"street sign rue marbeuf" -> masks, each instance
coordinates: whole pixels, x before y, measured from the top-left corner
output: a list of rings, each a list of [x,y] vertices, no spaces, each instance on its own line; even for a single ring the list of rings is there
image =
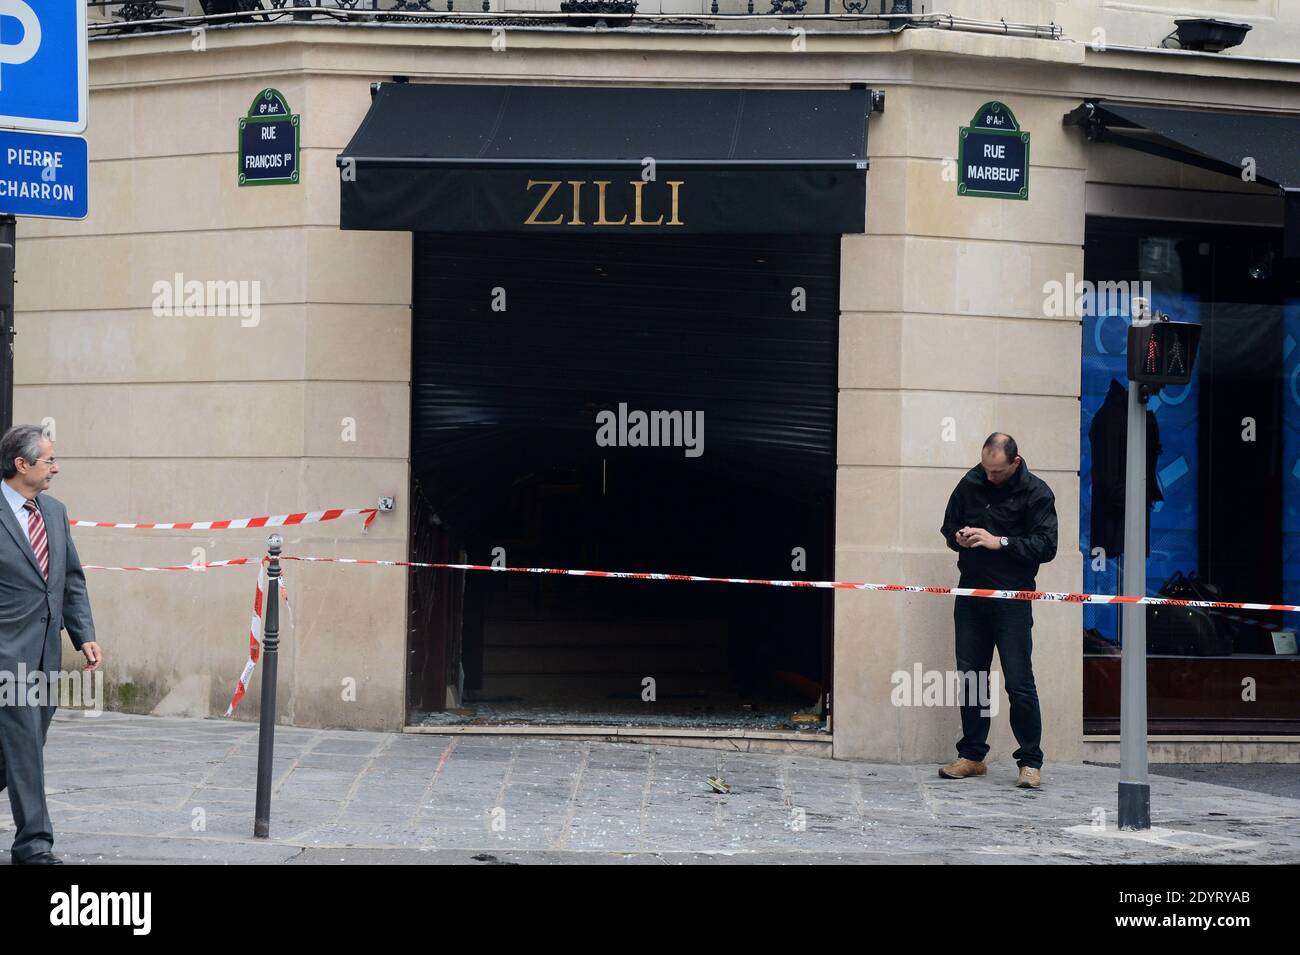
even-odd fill
[[[0,14],[7,26],[0,34],[0,214],[79,219],[87,216],[88,156],[85,138],[60,134],[83,132],[87,122],[88,81],[87,62],[87,4],[82,0],[0,0]],[[21,30],[9,30],[9,23],[16,24]]]
[[[958,169],[958,195],[965,196],[1028,200],[1029,155],[1030,133],[1022,130],[1010,109],[1003,103],[990,101],[979,108],[968,127],[961,127],[959,134]]]
[[[246,115],[239,120],[239,185],[296,184],[299,180],[299,146],[300,116],[290,112],[285,99],[278,90],[267,88],[256,95]]]

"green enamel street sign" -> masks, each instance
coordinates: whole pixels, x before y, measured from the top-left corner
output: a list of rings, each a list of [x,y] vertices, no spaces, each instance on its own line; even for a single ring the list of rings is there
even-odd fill
[[[261,91],[254,99],[246,116],[239,119],[239,185],[297,184],[299,180],[299,149],[300,115],[291,114],[283,95],[279,91],[269,88]]]
[[[1029,156],[1030,134],[1022,130],[1010,109],[1000,102],[993,101],[985,104],[977,111],[969,126],[960,128],[958,159],[958,195],[968,196],[1027,200],[1029,193]]]

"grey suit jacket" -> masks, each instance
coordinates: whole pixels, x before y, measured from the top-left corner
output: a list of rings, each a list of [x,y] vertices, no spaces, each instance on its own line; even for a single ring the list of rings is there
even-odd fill
[[[76,650],[96,639],[84,573],[72,539],[64,505],[47,494],[40,494],[37,501],[45,523],[48,540],[49,581],[42,577],[36,558],[23,530],[6,502],[0,498],[0,586],[0,669],[15,674],[21,661],[30,673],[36,669],[57,670],[61,667],[60,631],[66,628]]]

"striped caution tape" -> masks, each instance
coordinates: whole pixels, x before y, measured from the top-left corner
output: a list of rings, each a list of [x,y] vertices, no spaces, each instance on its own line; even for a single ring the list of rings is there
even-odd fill
[[[230,717],[245,695],[249,681],[260,656],[262,627],[262,618],[267,562],[264,558],[260,563],[256,582],[249,637],[249,657],[238,679],[237,684],[225,716]]]
[[[159,567],[84,565],[82,570],[152,572],[201,571],[213,568],[258,564],[259,568],[256,582],[249,636],[249,657],[238,679],[234,693],[225,715],[230,716],[243,698],[256,665],[260,658],[264,596],[266,588],[266,570],[269,557],[251,558],[244,557],[182,565],[163,566]],[[289,624],[294,624],[282,573],[280,580],[280,592],[289,614]]]
[[[83,565],[83,570],[128,571],[161,571],[165,572],[184,571],[203,571],[210,568],[232,566],[241,566],[256,563],[260,558],[249,558],[245,557],[217,561],[199,562],[188,564],[156,567],[134,566]]]
[[[378,508],[337,508],[287,514],[207,521],[158,523],[154,522],[137,522],[121,523],[88,521],[69,519],[70,526],[116,529],[199,530],[250,529],[256,528],[290,526],[331,521],[344,518],[364,515],[363,530],[368,529],[378,513]]]
[[[1300,612],[1300,605],[1250,602],[1194,600],[1190,599],[1041,591],[1021,591],[975,588],[888,584],[846,581],[819,581],[705,576],[681,574],[499,566],[493,565],[282,555],[282,561],[420,568],[462,571],[520,573],[597,578],[722,583],[797,588],[826,589],[926,594],[1043,602],[1146,605],[1284,612]],[[213,567],[236,566],[258,563],[259,570],[256,582],[249,636],[249,655],[225,715],[230,716],[242,700],[260,655],[268,557],[258,559],[244,558],[160,567],[120,567],[85,565],[84,570],[135,571],[198,571]],[[288,594],[281,577],[280,593],[288,607]]]
[[[255,592],[250,626],[249,647],[249,657],[239,678],[231,700],[224,715],[230,717],[243,698],[256,665],[260,658],[265,593],[267,588],[267,569],[269,558],[264,557],[261,561],[255,587]],[[293,617],[284,575],[281,570],[278,589],[280,596],[288,614],[289,625],[293,628]]]
[[[523,573],[621,579],[658,580],[742,584],[783,587],[914,593],[1030,601],[1112,604],[1133,604],[1273,611],[1300,612],[1300,605],[1223,601],[1208,601],[1171,598],[1039,591],[1020,591],[972,588],[884,584],[863,582],[786,580],[703,576],[679,574],[497,566],[476,564],[432,563],[283,555],[281,560],[442,569],[447,570]]]
[[[263,557],[256,582],[253,607],[250,627],[249,650],[249,657],[239,678],[231,700],[224,715],[230,717],[245,695],[249,681],[260,658],[264,601],[266,588],[268,559]],[[281,569],[278,588],[281,599],[285,606],[290,627],[294,627],[293,616],[284,575]]]

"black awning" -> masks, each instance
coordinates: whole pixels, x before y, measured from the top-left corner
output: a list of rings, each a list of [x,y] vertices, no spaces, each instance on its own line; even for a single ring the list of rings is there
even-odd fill
[[[377,85],[368,115],[337,160],[341,170],[341,226],[345,229],[484,232],[605,230],[633,232],[756,233],[850,233],[864,230],[868,90],[729,90],[591,87],[493,86],[388,83]]]
[[[1111,143],[1239,178],[1253,161],[1255,181],[1278,188],[1285,195],[1287,231],[1287,256],[1300,256],[1300,113],[1253,113],[1180,109],[1130,105],[1090,100],[1064,116],[1065,124],[1083,127],[1090,141]]]

